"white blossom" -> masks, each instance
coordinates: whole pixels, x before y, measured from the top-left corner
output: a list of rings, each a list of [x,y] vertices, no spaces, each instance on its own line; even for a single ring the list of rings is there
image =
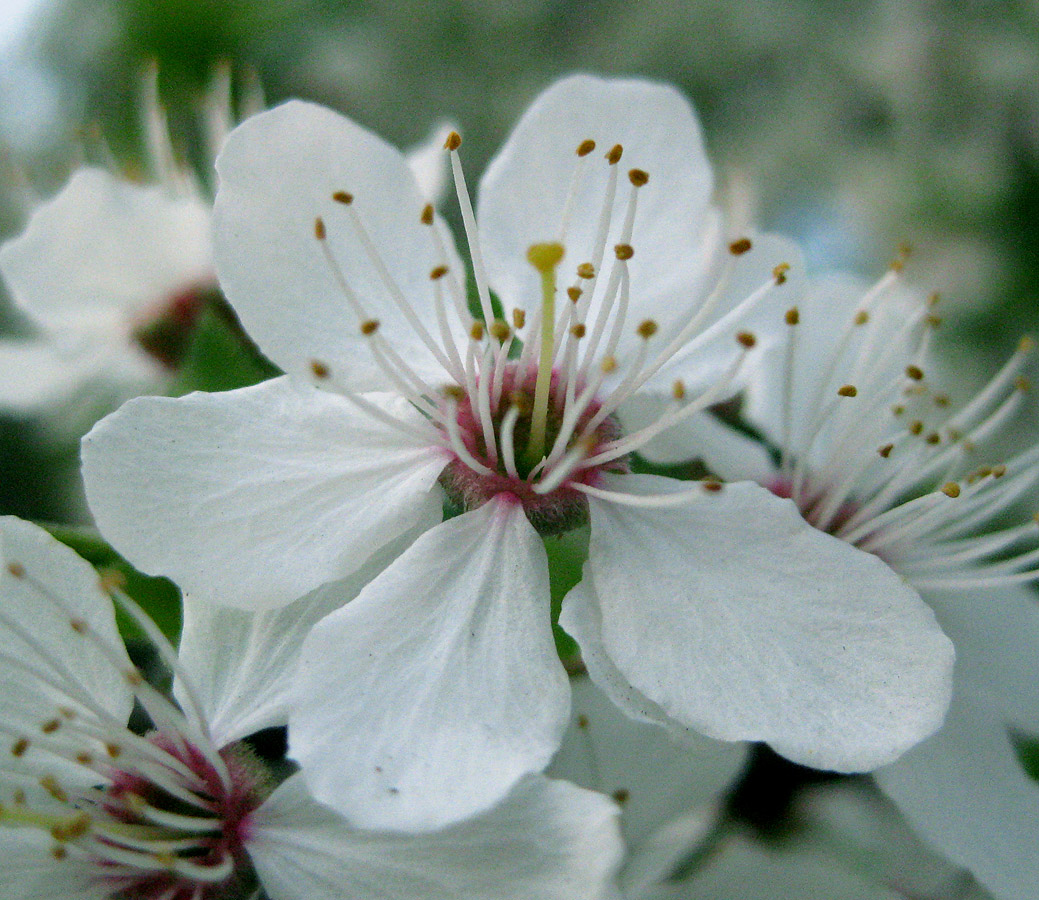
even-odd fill
[[[433,834],[412,836],[362,831],[312,799],[299,772],[277,786],[238,737],[285,720],[289,681],[306,623],[327,609],[331,598],[356,589],[345,583],[276,612],[257,615],[188,606],[179,657],[143,612],[116,590],[116,596],[176,674],[177,706],[147,683],[125,654],[110,600],[92,568],[35,526],[7,517],[0,521],[0,658],[4,660],[5,686],[0,698],[0,732],[8,747],[0,761],[0,895],[14,898],[89,898],[99,900],[230,900],[263,891],[272,900],[321,900],[353,895],[390,900],[445,898],[598,898],[608,896],[621,851],[613,804],[596,794],[537,776],[527,778],[498,806],[479,817]],[[127,727],[135,700],[151,718],[152,730],[142,734]]]
[[[322,620],[306,640],[291,745],[319,799],[372,826],[426,828],[483,810],[526,772],[543,768],[558,745],[569,714],[569,686],[550,633],[547,563],[542,538],[591,522],[586,576],[566,600],[561,622],[579,641],[590,673],[632,716],[728,740],[764,740],[799,762],[858,771],[886,763],[938,726],[948,700],[952,650],[925,605],[883,563],[815,530],[787,503],[755,484],[694,484],[628,473],[628,457],[656,436],[738,390],[747,354],[796,292],[799,270],[794,248],[770,236],[730,239],[710,202],[711,176],[694,113],[676,90],[651,83],[573,76],[538,97],[484,175],[474,214],[453,133],[446,142],[472,261],[479,311],[474,319],[466,305],[463,267],[447,229],[417,188],[402,155],[363,128],[319,107],[293,101],[248,121],[232,133],[218,162],[216,245],[222,287],[250,335],[289,377],[230,393],[134,401],[96,428],[83,444],[88,497],[103,533],[144,571],[170,575],[195,598],[245,607],[276,607],[350,571],[378,548],[410,529],[428,529],[352,603]],[[625,434],[616,414],[640,395],[671,400],[645,428]],[[343,783],[343,766],[329,763],[331,746],[355,761],[364,777]],[[463,513],[438,525],[444,497]],[[495,316],[492,289],[499,295],[505,318]]]

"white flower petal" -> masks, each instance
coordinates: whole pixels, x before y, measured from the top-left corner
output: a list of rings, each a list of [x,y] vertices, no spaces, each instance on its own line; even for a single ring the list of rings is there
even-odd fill
[[[131,397],[161,390],[168,377],[158,365],[116,335],[114,340],[96,340],[91,337],[70,341],[45,333],[38,338],[24,341],[0,340],[0,406],[14,414],[46,417],[51,434],[58,439],[78,439],[101,416]]]
[[[684,419],[655,438],[637,452],[654,465],[673,465],[699,459],[716,475],[725,480],[750,480],[766,484],[777,470],[768,451],[762,444],[731,428],[710,413],[699,413]],[[621,408],[620,417],[626,433],[630,433],[654,423],[666,410],[667,402],[653,397],[641,395],[634,398]]]
[[[256,386],[219,394],[194,394],[179,398],[138,398],[98,424],[83,441],[84,478],[90,506],[103,533],[122,554],[143,571],[168,576],[198,600],[256,609],[283,605],[328,582],[346,577],[381,547],[418,523],[434,524],[441,516],[439,491],[432,490],[446,459],[441,453],[359,412],[347,400],[280,377]],[[371,395],[386,412],[414,425],[425,422],[404,400]]]
[[[71,855],[61,860],[56,859],[51,852],[54,842],[43,829],[6,828],[0,825],[0,854],[4,862],[0,869],[0,897],[22,900],[111,900],[111,887],[97,881],[97,868],[82,858]]]
[[[732,366],[741,350],[737,335],[748,332],[757,342],[748,359],[732,381],[731,395],[748,382],[760,355],[782,337],[786,311],[798,301],[804,291],[805,269],[799,248],[791,241],[777,235],[761,234],[753,237],[752,248],[735,259],[731,275],[718,283],[707,286],[718,295],[713,315],[707,318],[703,326],[643,388],[643,392],[669,395],[675,380],[682,380],[689,396],[710,388]],[[662,343],[672,337],[676,326],[663,327],[654,339]],[[774,270],[777,265],[788,265],[783,284],[775,284]]]
[[[480,181],[478,219],[489,276],[507,308],[517,305],[531,308],[541,302],[538,275],[525,256],[533,243],[558,240],[564,207],[575,168],[585,173],[576,194],[570,228],[565,240],[564,283],[570,284],[577,264],[594,260],[593,246],[605,193],[609,166],[603,157],[616,143],[623,146],[612,226],[606,243],[608,263],[612,259],[631,189],[626,172],[637,167],[649,173],[649,182],[639,190],[631,266],[633,303],[650,309],[681,296],[702,277],[702,241],[709,218],[708,203],[713,181],[696,117],[687,100],[674,87],[638,80],[604,80],[586,75],[574,75],[558,81],[534,100]],[[589,139],[596,141],[596,149],[584,160],[575,155],[579,144]]]
[[[365,584],[416,539],[427,526],[423,522],[380,551],[351,577],[325,585],[303,598],[277,610],[252,612],[219,605],[186,596],[183,605],[183,624],[178,652],[209,726],[209,732],[216,746],[223,746],[262,729],[287,723],[294,696],[293,681],[304,638],[321,618],[353,599]],[[178,680],[173,689],[181,697],[183,686]]]
[[[567,784],[533,776],[523,780],[500,805],[477,818],[431,834],[401,835],[352,829],[334,812],[317,804],[307,793],[300,774],[283,783],[252,818],[253,834],[247,846],[265,890],[273,900],[339,900],[345,896],[373,900],[601,900],[608,891],[623,852],[615,822],[616,808],[602,797]]]
[[[956,680],[989,691],[1008,722],[1039,735],[1039,678],[1035,672],[1039,659],[1039,599],[1031,587],[1009,587],[996,590],[968,592],[950,590],[925,592],[924,597],[932,607],[943,629],[953,642],[957,651]]]
[[[1036,824],[1039,820],[1039,784],[1027,775],[1017,757],[1005,724],[998,710],[1000,699],[961,681],[957,683],[956,694],[944,725],[938,734],[908,752],[901,760],[875,773],[878,782],[921,835],[956,862],[968,867],[986,887],[1003,900],[1033,900],[1039,880],[1039,856],[1036,852]]]
[[[406,159],[422,195],[435,205],[443,198],[447,184],[450,164],[449,156],[445,149],[445,142],[450,133],[457,130],[457,126],[452,123],[442,121],[434,126],[425,140],[409,150],[406,154]]]
[[[209,209],[195,198],[172,198],[161,188],[130,185],[101,170],[83,169],[74,174],[65,188],[54,198],[37,209],[24,233],[0,248],[0,268],[17,301],[36,322],[45,327],[75,327],[123,321],[166,303],[180,293],[214,281]]]
[[[111,600],[100,590],[97,573],[89,564],[38,527],[10,516],[0,518],[0,649],[3,656],[4,687],[0,695],[0,720],[6,732],[23,729],[30,741],[42,724],[58,716],[60,707],[80,709],[85,698],[121,723],[128,718],[134,701],[123,676],[130,665],[117,630]],[[69,693],[41,683],[39,678],[19,663],[72,685]],[[111,648],[115,664],[82,632],[88,629]]]
[[[427,328],[438,336],[430,271],[445,261],[437,256],[431,229],[419,221],[425,200],[402,153],[352,121],[322,107],[294,101],[248,119],[231,133],[216,164],[221,182],[215,205],[216,256],[221,285],[249,334],[269,357],[286,371],[309,377],[311,361],[320,360],[354,390],[378,390],[389,386],[359,329],[361,321],[343,293],[315,235],[315,218],[323,218],[328,246],[368,318],[376,319],[395,350],[421,375],[438,383],[447,380],[443,369],[404,318],[351,222],[355,210],[394,281]],[[336,192],[349,192],[354,198],[351,209],[331,199]],[[464,282],[464,271],[452,248],[447,262]]]
[[[636,845],[666,821],[682,813],[718,799],[744,767],[747,746],[712,741],[696,735],[686,735],[683,746],[673,741],[664,729],[629,718],[585,676],[572,681],[572,719],[563,744],[546,773],[614,797],[622,807],[621,827],[628,843]]]
[[[318,624],[305,642],[299,670],[299,701],[290,719],[290,754],[301,762],[314,795],[365,827],[419,830],[438,827],[490,807],[524,774],[544,767],[560,743],[569,712],[569,687],[556,653],[549,622],[547,561],[543,545],[517,504],[498,499],[428,531],[353,601]]]
[[[748,482],[704,494],[675,509],[644,509],[590,500],[592,530],[587,570],[602,608],[602,645],[616,667],[634,687],[682,723],[724,740],[763,740],[794,761],[820,768],[859,772],[887,763],[937,728],[949,702],[953,649],[918,596],[878,559],[808,526],[791,504]],[[664,494],[689,490],[690,484],[649,476],[612,476],[607,483],[613,489],[636,493]]]

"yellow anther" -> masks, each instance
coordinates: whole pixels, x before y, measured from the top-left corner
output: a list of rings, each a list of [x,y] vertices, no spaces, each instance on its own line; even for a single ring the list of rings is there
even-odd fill
[[[23,756],[30,746],[30,741],[24,737],[20,737],[12,745],[10,753],[15,757],[19,757]]]
[[[792,306],[785,314],[785,320],[786,324],[791,326],[799,324],[800,321],[798,308]]]
[[[892,407],[892,413],[896,416],[900,416],[904,414],[905,410],[905,405],[898,404]]]
[[[579,278],[586,279],[590,279],[595,277],[595,269],[593,264],[589,262],[578,264],[576,272]]]
[[[61,725],[61,720],[56,718],[47,721],[41,725],[41,731],[45,734],[51,734],[57,731]]]
[[[752,243],[750,239],[745,236],[730,243],[728,248],[730,253],[734,256],[740,256],[750,251],[752,247]]]
[[[860,326],[867,324],[870,319],[869,313],[865,310],[858,310],[853,317],[853,325]]]
[[[60,861],[66,858],[67,854],[66,848],[59,844],[51,848],[50,853],[54,859]]]
[[[923,379],[924,375],[923,371],[917,365],[910,364],[905,369],[905,375],[912,380],[919,381]]]
[[[556,242],[532,244],[527,250],[527,259],[540,273],[552,272],[566,254],[563,245]]]
[[[588,717],[584,714],[580,714],[577,718],[576,723],[578,728],[584,730],[588,728],[590,723]]]
[[[68,802],[68,795],[61,787],[53,776],[49,775],[45,775],[38,780],[40,785],[53,799],[63,803]]]
[[[99,572],[98,585],[103,592],[111,593],[113,591],[125,589],[126,584],[126,577],[124,573],[114,567],[109,567]]]
[[[25,569],[23,565],[17,562],[12,562],[7,565],[8,572],[14,577],[20,579],[25,577]]]
[[[949,406],[951,402],[950,397],[946,394],[942,393],[938,393],[933,396],[933,401],[936,406],[944,408]]]
[[[790,269],[790,263],[779,263],[773,270],[773,276],[778,286],[781,285],[787,281],[787,274]]]
[[[756,344],[756,339],[755,335],[749,332],[739,332],[736,336],[737,342],[746,349],[752,349]]]
[[[93,756],[90,754],[85,752],[81,752],[76,754],[75,760],[83,766],[91,765],[93,762]]]
[[[878,452],[880,456],[884,458],[888,458],[894,448],[894,444],[889,443],[879,448]]]
[[[378,330],[380,326],[379,320],[375,319],[369,319],[363,321],[360,326],[361,333],[365,336],[370,336],[375,334]]]
[[[701,482],[703,490],[712,493],[718,493],[724,488],[721,482],[715,479],[706,479]]]
[[[1027,334],[1020,339],[1018,347],[1018,351],[1023,353],[1028,352],[1034,349],[1035,343],[1032,337]]]
[[[573,285],[572,287],[567,288],[567,294],[569,298],[573,303],[577,303],[583,293],[582,289]]]
[[[579,157],[584,157],[591,153],[595,149],[596,145],[595,141],[590,139],[586,139],[579,144],[576,152]]]
[[[617,366],[616,359],[612,356],[604,356],[600,363],[600,369],[605,374],[609,374],[616,370]]]
[[[658,331],[658,325],[653,319],[646,319],[639,324],[636,330],[637,334],[644,339],[649,339]]]
[[[122,754],[122,749],[118,744],[112,743],[106,743],[105,749],[108,756],[113,759],[117,758]]]
[[[446,138],[444,146],[448,151],[454,151],[458,149],[462,143],[462,139],[457,131],[451,131]]]
[[[314,222],[314,233],[317,240],[322,241],[326,239],[327,234],[324,221],[321,217],[317,217]]]
[[[511,330],[506,322],[497,318],[489,327],[490,335],[500,342],[503,342],[509,338],[511,334]]]
[[[937,432],[933,432],[928,434],[925,439],[928,444],[935,445],[939,444],[941,440],[940,436]]]
[[[143,684],[144,680],[141,674],[137,669],[132,668],[124,671],[123,674],[124,679],[129,686],[139,686]]]
[[[518,308],[513,308],[512,313],[513,325],[515,329],[520,329],[524,327],[525,323],[525,310]]]
[[[1006,473],[1007,469],[1005,464],[999,464],[994,466],[991,473],[993,477],[997,479],[1003,477]]]
[[[683,400],[686,395],[686,391],[684,383],[680,380],[675,380],[672,386],[672,396],[674,400],[679,401]]]
[[[420,217],[420,222],[424,225],[432,225],[434,221],[434,208],[432,204],[427,203],[423,208]]]
[[[634,254],[633,247],[629,244],[616,244],[614,248],[616,258],[619,260],[628,260],[632,258]]]
[[[573,337],[577,339],[580,339],[584,337],[586,333],[586,327],[584,323],[576,323],[571,327],[570,332]]]
[[[334,201],[343,205],[352,205],[354,198],[353,194],[345,191],[338,191],[332,194],[332,198]]]
[[[84,635],[88,630],[88,625],[85,620],[78,618],[74,618],[70,620],[70,626],[77,634]]]
[[[435,281],[444,277],[449,271],[448,266],[440,265],[431,270],[429,275],[430,279]]]
[[[932,314],[928,314],[924,320],[927,325],[933,328],[936,328],[941,325],[943,320],[940,316]]]
[[[641,187],[648,183],[649,177],[648,173],[641,169],[633,168],[628,173],[629,180],[634,187]]]
[[[325,379],[329,377],[330,371],[328,365],[318,360],[311,360],[310,367],[312,374],[319,379]]]
[[[484,327],[482,323],[477,321],[474,321],[470,329],[470,336],[473,341],[482,341],[484,337]]]
[[[622,157],[623,151],[622,145],[616,144],[606,153],[605,157],[610,165],[614,165],[618,163]]]
[[[940,302],[940,293],[936,291],[930,294],[927,299],[927,304],[932,307],[936,305]]]
[[[951,498],[955,498],[959,496],[961,491],[960,486],[954,482],[947,482],[941,489],[942,493]]]
[[[443,388],[443,394],[448,398],[460,402],[467,396],[465,389],[457,385],[448,385]]]
[[[1014,385],[1016,389],[1022,392],[1026,392],[1030,390],[1030,380],[1022,376],[1018,376],[1014,381]]]
[[[857,388],[853,385],[847,384],[840,387],[837,392],[838,396],[845,397],[853,397],[857,396]]]
[[[630,790],[623,788],[619,788],[613,792],[611,796],[618,804],[622,805],[626,803],[630,797]]]
[[[914,435],[921,435],[924,426],[922,420],[915,420],[910,423],[909,428],[910,433]]]

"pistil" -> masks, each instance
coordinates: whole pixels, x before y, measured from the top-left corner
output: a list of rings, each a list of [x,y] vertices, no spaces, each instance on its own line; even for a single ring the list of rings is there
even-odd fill
[[[541,276],[542,304],[540,355],[535,390],[530,436],[525,455],[528,466],[533,466],[543,457],[545,449],[549,399],[555,344],[554,326],[555,320],[556,269],[565,254],[563,246],[557,243],[532,244],[527,253],[528,259]]]

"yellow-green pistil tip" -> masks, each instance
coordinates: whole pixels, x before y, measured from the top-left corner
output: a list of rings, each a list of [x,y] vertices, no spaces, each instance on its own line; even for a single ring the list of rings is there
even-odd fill
[[[554,335],[555,315],[556,269],[565,254],[565,249],[559,242],[531,244],[527,252],[528,260],[540,274],[542,291],[541,343],[540,356],[532,415],[530,437],[526,452],[527,464],[534,465],[544,456],[546,439],[547,417],[555,339]]]

